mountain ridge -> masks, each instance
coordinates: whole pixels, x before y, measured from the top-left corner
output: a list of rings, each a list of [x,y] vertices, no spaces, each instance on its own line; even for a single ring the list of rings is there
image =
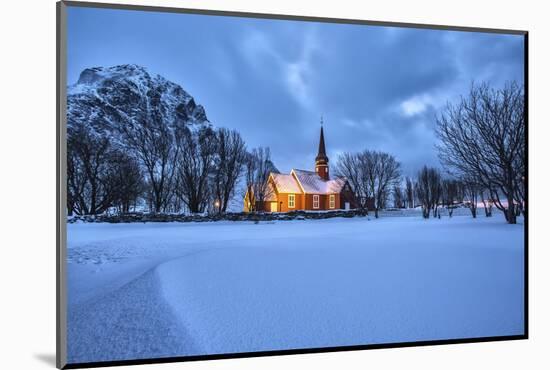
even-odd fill
[[[165,125],[172,128],[181,127],[191,127],[211,126],[203,106],[196,103],[194,98],[178,84],[170,81],[158,74],[150,73],[147,68],[134,64],[125,64],[108,67],[97,67],[87,68],[82,71],[77,82],[67,87],[67,122],[69,128],[79,125],[86,125],[98,134],[108,134],[115,135],[126,127],[122,125],[143,125],[152,124]]]

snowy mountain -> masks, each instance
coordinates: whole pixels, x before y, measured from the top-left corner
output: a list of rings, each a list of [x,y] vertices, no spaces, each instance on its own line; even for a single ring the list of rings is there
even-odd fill
[[[173,127],[184,125],[192,127],[196,126],[209,125],[204,108],[196,103],[193,97],[189,94],[179,85],[169,81],[159,75],[148,72],[146,68],[137,65],[129,64],[110,67],[98,67],[86,69],[81,73],[78,82],[68,87],[67,93],[68,113],[68,124],[69,128],[81,123],[87,125],[98,133],[116,135],[124,125],[142,125],[150,123],[163,124]]]

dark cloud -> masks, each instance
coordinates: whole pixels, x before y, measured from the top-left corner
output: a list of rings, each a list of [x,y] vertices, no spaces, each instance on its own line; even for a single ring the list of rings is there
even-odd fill
[[[138,63],[180,84],[204,106],[213,124],[239,129],[249,146],[269,146],[277,166],[285,171],[295,168],[311,168],[316,152],[320,115],[324,116],[328,153],[333,164],[339,153],[352,150],[375,149],[391,152],[402,162],[406,174],[412,174],[423,164],[438,165],[435,149],[434,118],[443,105],[465,93],[472,82],[487,81],[498,87],[511,79],[523,83],[523,37],[519,36],[464,32],[266,20],[81,8],[71,8],[69,12],[69,38],[68,53],[69,81],[75,82],[81,69],[93,66]]]

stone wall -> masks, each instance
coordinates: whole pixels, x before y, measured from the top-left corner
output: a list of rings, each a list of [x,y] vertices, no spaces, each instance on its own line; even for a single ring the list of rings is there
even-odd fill
[[[98,223],[96,222],[117,223],[148,222],[204,222],[227,221],[251,221],[258,222],[263,221],[286,220],[323,219],[338,217],[344,217],[349,218],[359,216],[367,216],[364,212],[357,210],[336,210],[332,211],[317,212],[307,211],[295,211],[284,213],[234,213],[199,215],[173,214],[134,213],[111,215],[100,215],[72,216],[68,218],[67,223],[86,222]]]

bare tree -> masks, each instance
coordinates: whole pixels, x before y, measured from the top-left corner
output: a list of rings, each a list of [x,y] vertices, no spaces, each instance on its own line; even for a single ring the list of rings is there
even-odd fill
[[[493,202],[491,198],[490,192],[486,189],[481,188],[479,191],[479,196],[484,208],[485,215],[486,217],[490,217],[492,216],[492,212]]]
[[[362,210],[368,213],[368,202],[372,197],[369,186],[367,175],[364,170],[364,166],[360,165],[360,155],[357,153],[343,153],[338,158],[335,169],[338,176],[345,177],[348,181],[354,193],[354,197],[356,200],[358,207]]]
[[[375,217],[379,218],[379,211],[385,205],[388,194],[390,190],[400,179],[400,163],[391,155],[387,153],[367,150],[359,154],[359,163],[366,175],[369,192],[374,197],[374,207]]]
[[[521,195],[525,185],[525,128],[524,87],[515,83],[510,83],[498,90],[490,88],[488,84],[472,85],[469,95],[463,98],[455,105],[449,104],[437,120],[436,133],[441,142],[438,146],[440,158],[443,164],[454,171],[456,175],[476,179],[484,188],[489,189],[495,206],[504,212],[507,222],[512,224],[516,223],[516,204],[526,205]],[[499,193],[505,197],[506,204],[500,201]]]
[[[348,181],[353,191],[355,200],[356,200],[358,208],[367,213],[368,215],[368,205],[369,199],[372,199],[372,194],[370,191],[369,183],[367,174],[365,171],[365,166],[361,165],[362,160],[359,153],[343,153],[338,158],[335,169],[338,176],[345,177]]]
[[[441,175],[438,171],[439,179],[439,181],[435,181],[432,183],[433,187],[432,191],[433,197],[433,206],[432,210],[433,214],[433,218],[438,217],[440,218],[440,213],[439,206],[441,201],[442,193],[441,179]]]
[[[465,178],[461,181],[464,185],[464,195],[473,218],[477,218],[477,213],[478,197],[482,188],[482,187],[478,181],[472,178]]]
[[[87,179],[83,163],[79,153],[76,149],[76,146],[79,145],[72,133],[72,136],[69,129],[67,144],[67,207],[68,215],[71,216],[74,214],[86,214],[88,211],[84,197],[84,189],[87,184]]]
[[[393,188],[393,193],[394,207],[397,208],[404,208],[405,206],[405,195],[403,190],[400,184],[395,184]]]
[[[379,200],[379,210],[382,210],[388,208],[388,202],[391,194],[391,190],[389,189],[385,189],[381,194]],[[376,215],[376,210],[375,212],[375,217]]]
[[[441,173],[435,168],[429,168],[425,165],[418,174],[417,181],[415,185],[415,188],[418,199],[422,207],[422,213],[424,218],[430,218],[430,213],[432,211],[433,217],[437,217],[438,206],[441,198],[442,189],[441,188]]]
[[[245,161],[246,192],[245,199],[249,206],[248,209],[254,212],[263,210],[266,200],[272,195],[273,190],[268,181],[271,172],[276,172],[276,169],[271,160],[270,153],[270,149],[267,147],[261,147],[255,148],[247,155]]]
[[[515,199],[520,212],[525,216],[527,211],[526,210],[526,172],[527,168],[526,147],[526,142],[522,142],[519,150],[519,154],[516,160],[514,167],[516,169],[515,184]]]
[[[110,166],[114,149],[107,138],[97,135],[84,125],[72,126],[68,131],[67,149],[68,153],[68,177],[67,181],[68,197],[68,214],[101,214],[111,207],[115,197],[115,190],[111,176]]]
[[[212,191],[217,212],[226,212],[228,205],[234,194],[237,181],[243,172],[244,163],[246,158],[246,147],[241,135],[236,131],[223,128],[217,130],[215,134],[216,140],[216,144],[214,160],[214,172],[212,184]]]
[[[113,202],[113,206],[117,208],[119,213],[128,213],[133,205],[134,209],[138,200],[145,190],[145,186],[140,166],[137,160],[126,153],[119,150],[114,153],[111,157],[110,176],[115,193]]]
[[[443,179],[441,182],[441,204],[447,208],[449,217],[452,217],[453,211],[457,207],[457,203],[461,203],[463,199],[461,182],[453,179]]]
[[[210,196],[209,179],[214,170],[214,160],[216,148],[215,132],[209,127],[205,127],[196,131],[192,131],[188,129],[180,130],[177,135],[178,158],[176,167],[177,177],[176,196],[186,205],[190,212],[195,213],[201,213],[205,211],[211,198]]]
[[[413,180],[409,177],[407,176],[405,180],[405,194],[407,206],[409,208],[414,208],[415,206],[415,202],[414,185]]]
[[[400,164],[392,155],[382,152],[368,150],[358,153],[344,153],[339,156],[336,168],[338,175],[346,177],[352,188],[359,206],[363,210],[367,210],[368,203],[372,199],[374,203],[375,218],[379,218],[379,210],[385,207],[388,196],[392,190],[394,185],[398,183],[400,178]]]
[[[175,178],[175,164],[178,157],[178,147],[175,142],[174,129],[168,126],[160,120],[156,120],[153,116],[147,121],[136,124],[127,124],[122,127],[124,138],[134,154],[140,160],[147,178],[146,182],[150,190],[150,207],[153,212],[164,212],[169,204],[174,192]]]

